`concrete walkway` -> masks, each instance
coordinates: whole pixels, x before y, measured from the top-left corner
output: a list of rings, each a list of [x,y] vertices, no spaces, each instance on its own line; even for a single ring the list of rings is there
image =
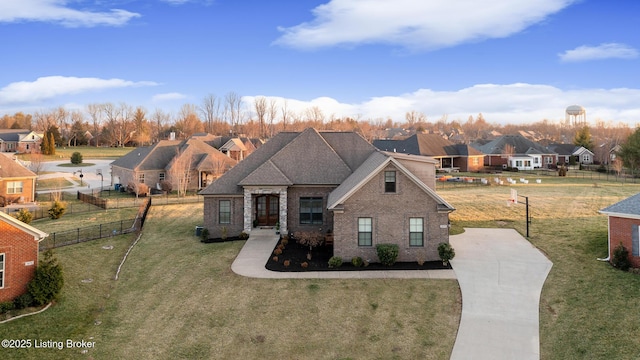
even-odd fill
[[[547,258],[516,231],[509,229],[465,229],[465,233],[451,237],[450,242],[457,252],[452,264],[458,279],[462,294],[463,304],[461,321],[451,359],[492,359],[539,359],[539,302],[541,290],[552,264]]]
[[[347,278],[365,279],[382,278],[402,278],[455,279],[455,274],[453,270],[418,270],[406,271],[402,270],[378,271],[317,271],[295,272],[276,272],[265,269],[265,265],[270,257],[279,239],[274,230],[268,229],[253,229],[251,233],[250,237],[232,264],[231,268],[236,274],[249,277],[258,278],[270,278],[275,279],[294,278],[328,278],[332,279]]]
[[[454,270],[374,271],[275,272],[266,269],[265,265],[279,240],[273,230],[254,230],[232,265],[232,270],[239,275],[257,278],[354,278],[361,279],[390,278],[458,279],[463,301],[461,321],[451,358],[455,360],[464,359],[490,360],[503,359],[539,359],[539,301],[541,289],[553,264],[514,229],[466,229],[465,233],[451,237],[450,241],[456,252],[452,265]]]

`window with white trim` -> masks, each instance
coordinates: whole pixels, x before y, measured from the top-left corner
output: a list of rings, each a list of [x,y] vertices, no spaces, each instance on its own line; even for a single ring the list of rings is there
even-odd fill
[[[5,268],[5,253],[0,253],[0,289],[3,288],[4,288],[5,280],[4,282]]]
[[[358,218],[358,246],[372,246],[372,218]]]
[[[423,218],[410,218],[409,221],[410,232],[409,233],[409,238],[410,246],[417,247],[424,246],[424,222]]]
[[[138,173],[138,182],[140,183],[144,183],[145,179],[145,175],[144,173],[140,173],[139,175]]]
[[[19,194],[23,192],[23,182],[21,181],[10,181],[8,182],[7,183],[7,194]]]

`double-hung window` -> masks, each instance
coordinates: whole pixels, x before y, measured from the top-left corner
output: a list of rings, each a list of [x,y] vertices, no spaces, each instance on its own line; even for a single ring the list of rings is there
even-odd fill
[[[231,222],[231,201],[229,200],[220,200],[219,203],[219,223],[222,224],[230,224]]]
[[[323,197],[300,197],[300,210],[299,217],[300,224],[304,224],[323,225]]]
[[[409,233],[409,238],[410,246],[416,246],[416,247],[424,245],[424,229],[423,218],[410,218],[409,221],[410,232]]]
[[[7,183],[7,194],[19,194],[23,192],[23,182],[21,181],[10,181],[8,182]]]
[[[385,184],[385,193],[395,193],[396,191],[396,172],[394,171],[386,171],[384,172]]]
[[[358,246],[372,246],[372,218],[358,218]]]

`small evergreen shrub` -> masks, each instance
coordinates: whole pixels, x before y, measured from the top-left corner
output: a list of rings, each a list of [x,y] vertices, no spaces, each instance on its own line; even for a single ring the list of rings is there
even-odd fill
[[[49,217],[52,219],[58,219],[62,217],[62,216],[66,211],[66,205],[60,201],[56,200],[52,206],[48,211]]]
[[[8,302],[4,302],[0,303],[0,314],[3,314],[15,308],[15,306],[14,302],[10,301],[6,301]]]
[[[631,263],[629,259],[629,253],[627,249],[620,243],[614,250],[612,259],[611,263],[614,267],[618,268],[623,271],[628,271],[631,266]]]
[[[240,240],[247,240],[249,237],[249,233],[248,235],[245,231],[241,232],[239,236],[238,236]]]
[[[34,299],[30,293],[26,293],[21,295],[14,299],[13,304],[15,309],[22,309],[26,308],[30,306],[34,303]]]
[[[329,268],[337,268],[341,266],[343,262],[342,258],[340,257],[334,256],[330,258],[328,262]]]
[[[453,248],[449,243],[445,243],[443,242],[438,245],[438,253],[444,265],[448,264],[449,261],[455,257],[455,252]]]
[[[81,164],[83,161],[83,157],[81,153],[79,152],[74,152],[72,155],[70,160],[72,164]]]
[[[395,263],[399,253],[399,248],[397,244],[377,244],[376,247],[376,251],[381,264],[388,266],[392,266]]]
[[[360,267],[363,266],[363,259],[361,257],[357,256],[355,258],[354,256],[351,260],[352,265],[356,267]]]
[[[57,263],[57,259],[53,255],[53,251],[49,250],[44,253],[44,258],[39,263],[36,269],[34,278],[28,283],[28,292],[33,299],[33,303],[36,305],[43,305],[53,300],[55,300],[62,289],[64,282],[63,274],[61,265]]]
[[[201,241],[204,242],[208,240],[210,235],[210,233],[208,229],[207,228],[203,228],[201,232]]]
[[[29,224],[33,219],[33,214],[25,208],[21,208],[17,214],[16,213],[16,218],[24,223]]]

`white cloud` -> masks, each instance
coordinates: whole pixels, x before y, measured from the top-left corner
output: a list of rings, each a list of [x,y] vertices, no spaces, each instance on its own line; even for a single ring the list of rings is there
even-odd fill
[[[574,49],[565,51],[564,53],[558,54],[562,62],[575,62],[615,58],[622,59],[636,59],[640,54],[637,49],[631,47],[625,44],[615,43],[604,43],[597,46],[580,46]]]
[[[291,27],[278,29],[284,34],[274,43],[299,48],[314,48],[344,44],[349,45],[367,43],[390,43],[413,49],[432,49],[452,46],[460,43],[485,39],[507,37],[541,21],[571,4],[575,0],[547,0],[525,1],[501,0],[480,1],[466,0],[394,0],[332,0],[313,9],[314,20]]]
[[[78,77],[48,76],[49,77],[41,77],[32,82],[23,81],[11,83],[0,89],[0,104],[27,103],[31,103],[65,95],[82,93],[92,91],[116,88],[138,87],[145,86],[154,86],[159,84],[147,81],[136,82],[118,79],[82,78]]]
[[[116,26],[123,25],[133,18],[140,17],[140,14],[135,13],[120,9],[111,9],[107,12],[92,11],[86,10],[77,10],[67,6],[68,0],[2,0],[0,3],[0,23],[7,22],[33,21],[58,23],[64,26],[71,27]]]
[[[157,94],[152,97],[152,101],[155,102],[159,102],[170,101],[179,100],[187,98],[187,96],[183,94],[176,92],[173,92],[169,93]]]
[[[429,121],[436,122],[445,115],[449,121],[456,120],[464,122],[471,116],[477,116],[480,112],[489,123],[511,124],[531,123],[547,119],[551,121],[564,120],[567,106],[579,103],[587,109],[587,120],[594,124],[596,119],[619,121],[634,125],[640,120],[640,89],[596,89],[564,90],[548,85],[517,83],[503,85],[493,84],[482,84],[454,91],[437,91],[429,89],[420,89],[413,92],[395,96],[375,97],[364,102],[351,104],[338,102],[334,99],[324,97],[307,101],[287,99],[288,109],[302,115],[306,109],[317,106],[321,109],[327,119],[332,114],[338,117],[347,117],[366,119],[390,119],[403,122],[407,111],[418,111],[424,113]],[[252,106],[254,97],[243,97],[248,106]],[[275,97],[269,97],[277,100],[280,107],[285,99]]]

